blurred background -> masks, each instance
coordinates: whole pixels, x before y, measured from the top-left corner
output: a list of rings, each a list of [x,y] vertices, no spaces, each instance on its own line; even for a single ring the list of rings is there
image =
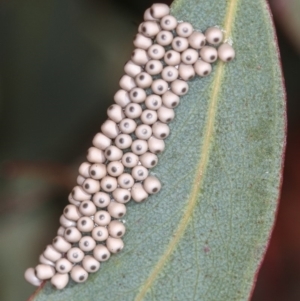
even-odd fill
[[[23,280],[23,272],[28,266],[36,264],[40,252],[55,235],[58,224],[58,218],[66,202],[66,197],[76,181],[78,165],[84,160],[86,151],[105,116],[107,106],[111,103],[123,70],[123,66],[132,51],[132,41],[145,9],[155,1],[147,0],[49,0],[45,1],[31,0],[1,0],[0,6],[0,185],[0,301],[24,301],[35,289]],[[288,139],[282,196],[276,225],[267,254],[260,271],[252,301],[300,301],[300,107],[300,0],[269,0],[274,15],[287,91],[288,107]]]

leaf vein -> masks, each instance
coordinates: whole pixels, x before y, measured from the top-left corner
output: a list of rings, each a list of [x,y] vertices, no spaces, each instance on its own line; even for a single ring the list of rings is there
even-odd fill
[[[222,81],[224,74],[224,63],[218,62],[212,86],[212,92],[208,109],[206,124],[203,136],[203,145],[201,151],[201,156],[199,164],[196,170],[196,176],[185,212],[165,252],[157,262],[149,276],[141,287],[141,289],[134,300],[137,301],[142,301],[150,288],[151,288],[158,275],[162,270],[164,268],[165,264],[172,254],[175,248],[178,244],[184,233],[197,203],[199,193],[202,187],[204,175],[208,164],[211,146],[214,134],[214,127],[218,101]],[[232,0],[228,2],[224,23],[225,38],[229,37],[233,26],[238,0]]]

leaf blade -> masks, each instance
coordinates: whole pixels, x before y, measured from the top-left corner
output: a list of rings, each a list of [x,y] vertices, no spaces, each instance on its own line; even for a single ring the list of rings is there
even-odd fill
[[[266,9],[264,1],[258,0],[248,3],[244,0],[230,2],[224,19],[224,2],[204,3],[207,1],[183,0],[174,3],[173,12],[177,18],[189,21],[197,28],[224,23],[227,37],[232,35],[238,58],[228,65],[218,63],[212,77],[191,81],[189,94],[182,99],[182,104],[177,110],[176,120],[171,126],[171,136],[167,141],[166,151],[160,158],[160,165],[153,169],[165,186],[159,195],[153,196],[144,204],[129,204],[127,217],[128,231],[125,240],[126,248],[123,253],[116,256],[85,284],[68,288],[62,292],[53,292],[48,285],[36,300],[68,300],[71,295],[74,301],[82,299],[99,300],[98,292],[102,292],[103,299],[119,300],[248,300],[255,273],[265,249],[274,220],[281,177],[282,155],[284,147],[285,116],[284,93],[270,18]],[[199,21],[198,15],[201,2],[201,16],[207,19]],[[118,290],[111,294],[115,287],[109,282],[118,283]],[[263,41],[256,33],[259,28]],[[247,42],[247,34],[253,44]],[[260,10],[254,16],[259,4]],[[235,11],[238,15],[233,22]]]

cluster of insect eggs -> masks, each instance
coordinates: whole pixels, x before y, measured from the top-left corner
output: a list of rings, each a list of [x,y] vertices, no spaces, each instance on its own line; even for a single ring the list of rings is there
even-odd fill
[[[101,131],[93,138],[93,147],[89,148],[87,155],[87,162],[80,164],[77,185],[69,196],[70,204],[66,206],[60,218],[60,227],[51,245],[48,245],[39,259],[40,264],[25,271],[25,279],[37,287],[44,280],[51,279],[51,283],[58,289],[63,289],[69,281],[69,275],[76,282],[80,283],[86,281],[89,273],[95,273],[100,267],[100,262],[107,261],[111,255],[122,250],[124,245],[122,239],[126,230],[124,225],[120,220],[126,213],[126,203],[132,199],[137,202],[142,202],[151,194],[157,193],[161,188],[161,183],[156,177],[149,174],[149,170],[158,164],[157,154],[161,153],[165,147],[164,139],[170,135],[168,123],[175,118],[174,108],[179,105],[180,97],[188,92],[188,81],[196,75],[201,77],[209,75],[212,69],[211,64],[218,59],[227,62],[234,58],[235,52],[229,44],[223,42],[223,32],[217,27],[208,28],[205,33],[194,30],[189,22],[178,22],[170,13],[169,7],[164,4],[154,4],[144,13],[144,22],[140,25],[134,41],[135,50],[124,68],[126,74],[120,80],[120,89],[114,96],[115,103],[107,109],[108,119],[101,125]]]

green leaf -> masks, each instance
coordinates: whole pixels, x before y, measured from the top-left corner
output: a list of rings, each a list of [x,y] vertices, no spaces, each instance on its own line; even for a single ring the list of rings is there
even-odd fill
[[[55,291],[48,282],[32,299],[37,301],[88,300],[132,301],[151,300],[201,300],[205,301],[248,300],[273,227],[280,189],[285,135],[285,97],[274,31],[265,0],[214,0],[179,0],[174,2],[171,13],[179,19],[191,22],[196,29],[204,30],[211,25],[220,25],[226,30],[226,38],[232,39],[237,58],[229,64],[217,63],[211,76],[203,79],[198,78],[190,82],[190,90],[176,110],[176,119],[171,125],[171,135],[166,141],[166,150],[159,158],[159,164],[153,171],[164,185],[161,192],[141,204],[129,203],[126,218],[127,232],[124,239],[125,249],[103,264],[99,272],[90,276],[86,283],[79,285],[72,283],[62,291]]]

